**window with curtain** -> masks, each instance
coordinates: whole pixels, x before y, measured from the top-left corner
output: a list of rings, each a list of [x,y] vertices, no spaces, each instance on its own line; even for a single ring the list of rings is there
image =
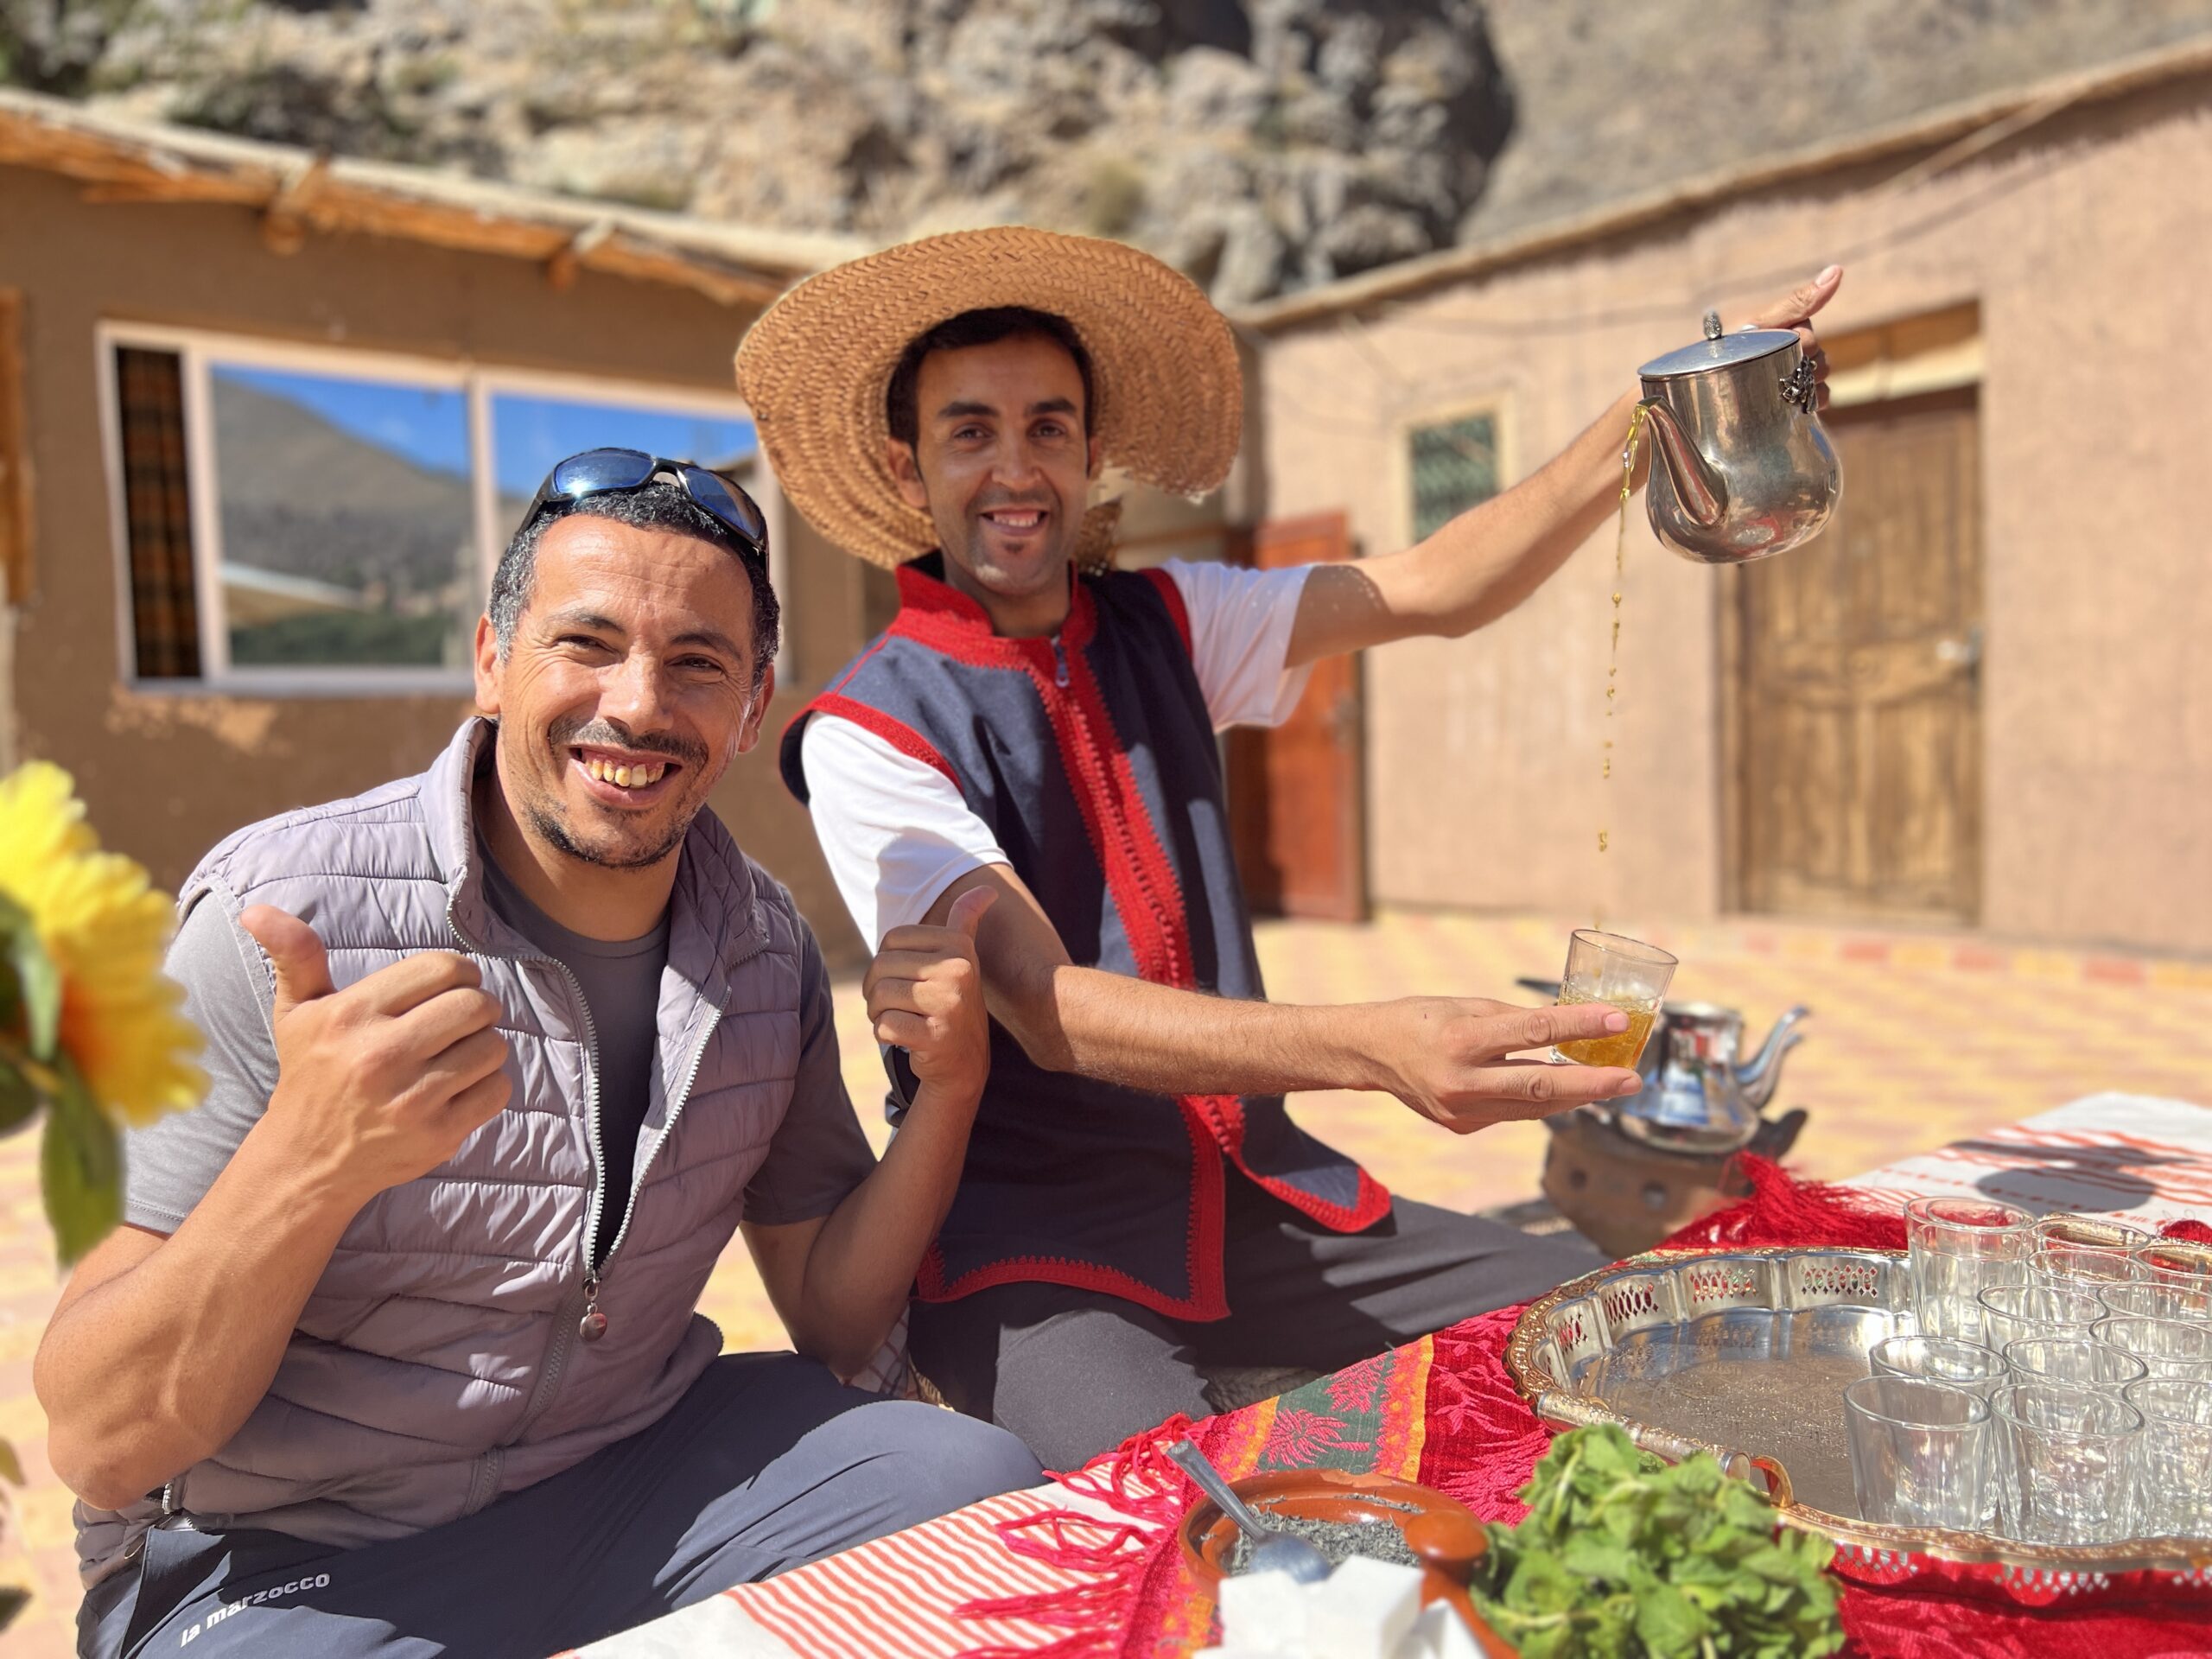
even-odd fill
[[[142,679],[197,678],[200,671],[188,480],[187,477],[181,360],[175,353],[124,347],[117,350],[115,359],[136,673]]]

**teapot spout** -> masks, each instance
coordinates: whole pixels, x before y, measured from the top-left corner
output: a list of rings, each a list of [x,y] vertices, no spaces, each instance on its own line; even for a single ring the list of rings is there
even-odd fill
[[[1642,403],[1660,465],[1665,467],[1676,499],[1684,513],[1702,529],[1712,529],[1721,523],[1726,510],[1726,486],[1701,455],[1669,408],[1660,399],[1648,398]]]
[[[1801,1004],[1785,1012],[1756,1053],[1735,1071],[1737,1084],[1745,1103],[1754,1112],[1762,1111],[1776,1092],[1787,1053],[1803,1039],[1793,1028],[1811,1012]]]

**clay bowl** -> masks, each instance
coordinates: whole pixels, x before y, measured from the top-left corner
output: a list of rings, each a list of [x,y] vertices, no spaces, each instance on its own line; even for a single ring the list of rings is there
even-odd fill
[[[1456,1499],[1415,1484],[1326,1469],[1259,1474],[1230,1482],[1232,1491],[1263,1517],[1271,1513],[1332,1522],[1389,1522],[1402,1529],[1409,1548],[1423,1560],[1422,1605],[1445,1600],[1465,1619],[1485,1654],[1495,1659],[1510,1659],[1513,1652],[1477,1614],[1465,1589],[1473,1568],[1487,1548],[1487,1534],[1474,1515]],[[1224,1563],[1237,1535],[1235,1527],[1211,1501],[1202,1496],[1179,1524],[1179,1535],[1186,1564],[1209,1590],[1224,1576]]]

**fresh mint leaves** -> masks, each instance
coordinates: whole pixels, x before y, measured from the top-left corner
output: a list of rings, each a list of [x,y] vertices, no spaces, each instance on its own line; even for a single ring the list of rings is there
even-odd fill
[[[1479,1611],[1497,1633],[1528,1659],[1816,1659],[1844,1646],[1834,1585],[1824,1573],[1834,1546],[1812,1534],[1778,1526],[1766,1499],[1704,1453],[1670,1467],[1656,1465],[1618,1427],[1600,1426],[1573,1430],[1556,1439],[1521,1495],[1531,1512],[1518,1525],[1490,1527],[1491,1545],[1472,1585]]]

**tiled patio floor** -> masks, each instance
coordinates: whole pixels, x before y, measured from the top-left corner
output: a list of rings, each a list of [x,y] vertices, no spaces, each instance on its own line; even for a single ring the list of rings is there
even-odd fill
[[[1675,993],[1742,1007],[1757,1034],[1793,1002],[1811,1005],[1807,1041],[1790,1058],[1776,1106],[1804,1105],[1813,1117],[1791,1162],[1809,1174],[1839,1177],[2106,1089],[2211,1102],[2212,965],[2013,948],[1963,938],[1894,936],[1782,925],[1732,924],[1644,931],[1682,958]],[[35,1190],[35,1144],[20,1136],[0,1145],[0,1433],[22,1451],[30,1485],[16,1497],[19,1524],[0,1547],[0,1581],[29,1586],[35,1599],[15,1630],[0,1637],[0,1659],[60,1659],[69,1652],[76,1592],[68,1500],[43,1461],[44,1421],[29,1389],[29,1359],[55,1294],[55,1278]],[[1557,973],[1568,924],[1548,919],[1396,913],[1365,927],[1279,924],[1262,928],[1260,944],[1272,994],[1281,1001],[1346,1001],[1422,992],[1512,996],[1516,976]],[[1546,1135],[1540,1125],[1511,1125],[1465,1140],[1446,1136],[1389,1099],[1325,1094],[1305,1098],[1294,1109],[1307,1127],[1360,1157],[1386,1183],[1411,1197],[1471,1209],[1533,1195]],[[734,1348],[781,1345],[782,1335],[739,1246],[711,1281],[703,1304]],[[839,1007],[849,1083],[874,1136],[881,1072],[849,987]]]

